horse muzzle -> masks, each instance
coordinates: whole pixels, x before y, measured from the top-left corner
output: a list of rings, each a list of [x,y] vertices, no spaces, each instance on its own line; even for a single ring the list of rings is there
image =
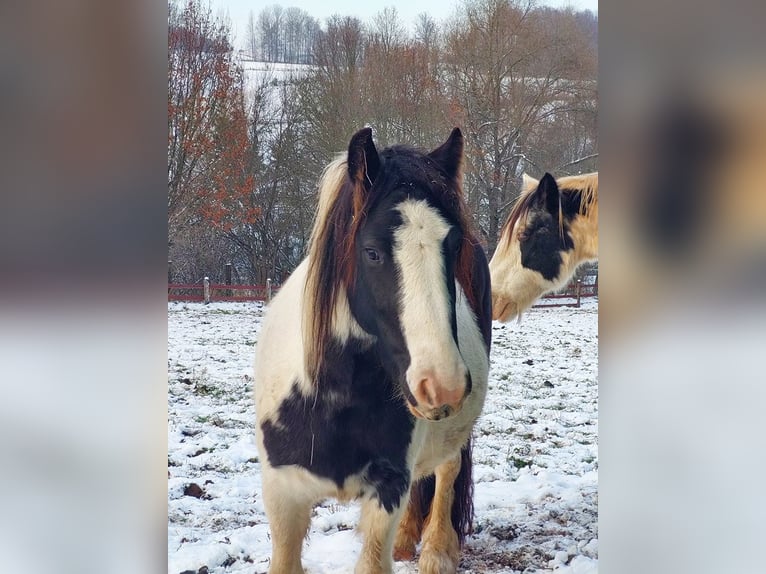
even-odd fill
[[[470,374],[466,373],[463,384],[451,389],[442,385],[439,385],[435,377],[429,375],[421,377],[415,387],[414,393],[407,390],[406,395],[408,408],[413,415],[424,420],[435,421],[441,420],[459,413],[467,397],[471,393],[472,383]]]
[[[492,319],[502,322],[507,322],[519,315],[518,304],[504,297],[493,295],[492,300]]]

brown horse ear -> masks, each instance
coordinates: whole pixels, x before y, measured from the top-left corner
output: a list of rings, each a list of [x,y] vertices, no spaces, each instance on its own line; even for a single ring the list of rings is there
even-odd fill
[[[349,142],[347,163],[349,177],[353,182],[362,184],[368,189],[371,187],[377,176],[380,166],[380,161],[378,153],[372,138],[372,132],[371,128],[363,128],[354,134]]]
[[[427,155],[443,168],[451,179],[456,179],[460,173],[462,162],[464,143],[464,139],[461,130],[455,126],[446,142]]]
[[[546,172],[540,181],[534,193],[535,197],[534,204],[540,208],[543,208],[558,220],[560,207],[560,192],[556,180],[550,173]]]

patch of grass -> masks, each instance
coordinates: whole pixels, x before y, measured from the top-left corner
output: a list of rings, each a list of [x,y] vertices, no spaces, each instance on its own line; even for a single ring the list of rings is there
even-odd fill
[[[194,393],[200,396],[209,396],[214,398],[218,398],[222,397],[225,393],[225,391],[211,384],[200,381],[196,381],[194,387]]]
[[[526,467],[530,467],[532,464],[531,460],[524,459],[513,456],[511,456],[509,460],[513,466],[517,469],[521,469]]]

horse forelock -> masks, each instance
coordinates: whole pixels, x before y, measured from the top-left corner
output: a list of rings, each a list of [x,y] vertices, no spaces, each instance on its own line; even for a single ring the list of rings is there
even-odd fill
[[[522,190],[521,194],[512,207],[501,230],[501,238],[505,240],[508,244],[512,243],[512,235],[516,225],[519,220],[526,217],[530,210],[536,185],[533,179],[530,183],[526,180],[524,181],[530,185],[527,188]]]

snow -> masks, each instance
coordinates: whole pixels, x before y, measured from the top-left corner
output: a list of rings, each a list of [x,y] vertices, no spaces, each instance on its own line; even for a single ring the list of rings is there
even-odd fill
[[[597,381],[598,301],[589,297],[579,309],[565,307],[530,309],[519,322],[493,325],[493,349],[487,403],[474,431],[475,529],[462,552],[459,572],[594,574],[598,569],[598,386]],[[177,574],[207,566],[210,573],[265,573],[268,569],[270,550],[268,527],[261,498],[260,466],[253,435],[252,371],[254,352],[264,310],[262,303],[172,303],[168,303],[168,574]],[[359,517],[358,504],[343,505],[329,499],[314,510],[309,537],[303,547],[303,564],[309,574],[352,572],[362,544],[354,529]],[[416,562],[395,564],[396,574],[417,573]],[[200,499],[183,493],[192,482],[204,490]]]

